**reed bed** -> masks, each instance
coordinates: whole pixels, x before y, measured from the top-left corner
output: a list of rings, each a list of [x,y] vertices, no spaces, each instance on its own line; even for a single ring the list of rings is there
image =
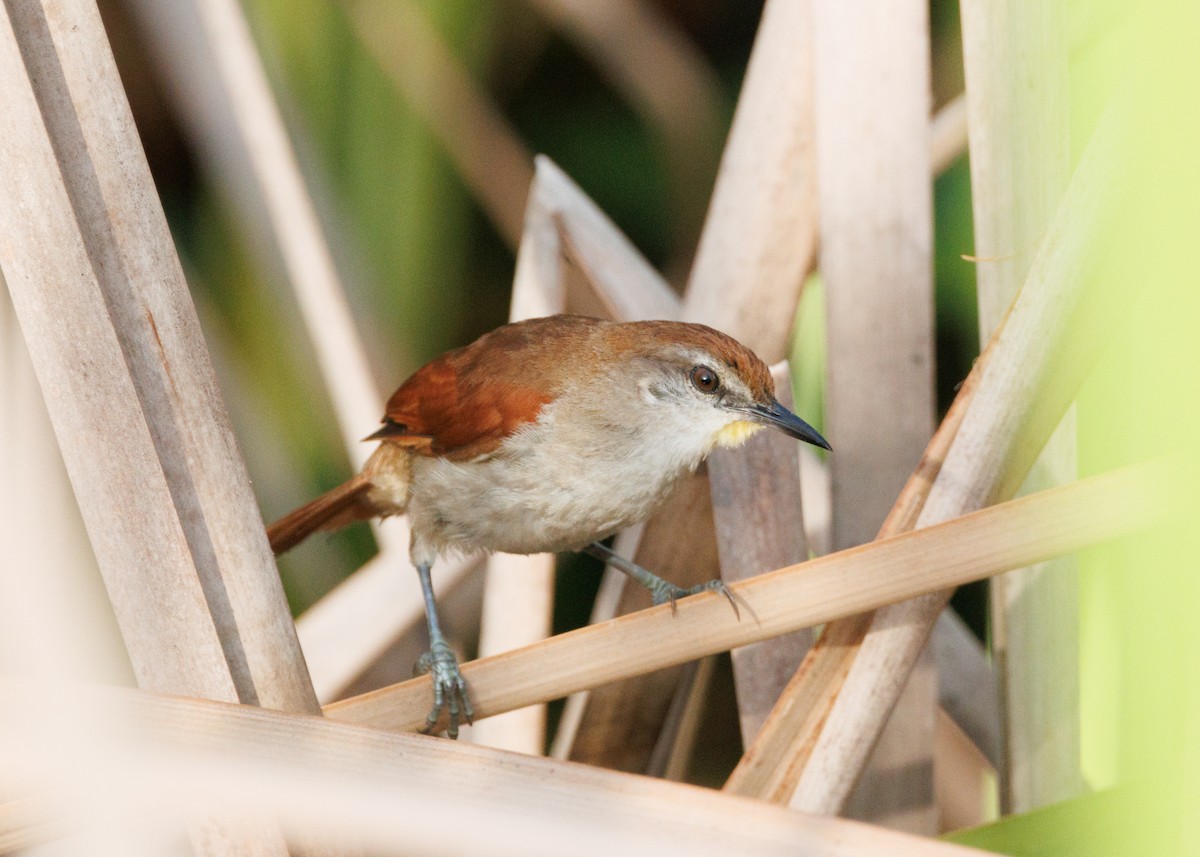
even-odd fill
[[[797,315],[821,291],[822,425],[836,452],[802,461],[793,441],[773,434],[716,455],[652,519],[617,538],[618,550],[683,587],[720,575],[741,611],[712,593],[657,607],[606,574],[586,625],[555,634],[555,557],[459,557],[434,569],[440,600],[465,594],[449,625],[480,626],[463,667],[478,721],[458,742],[414,733],[428,714],[429,678],[400,679],[421,642],[422,605],[403,519],[371,527],[378,552],[295,618],[267,543],[254,487],[215,372],[223,345],[197,314],[98,8],[91,0],[10,0],[0,7],[0,249],[5,500],[0,599],[0,853],[191,854],[975,854],[936,835],[1035,810],[1083,794],[1079,552],[1129,544],[1168,522],[1187,467],[1177,459],[1125,464],[1082,478],[1074,406],[1135,304],[1114,249],[1114,214],[1138,195],[1125,167],[1138,100],[1131,86],[1102,98],[1081,140],[1066,103],[1069,53],[1110,26],[1070,27],[1063,9],[1029,16],[1023,4],[962,0],[964,87],[931,113],[929,94],[945,51],[926,4],[910,0],[767,0],[724,144],[720,76],[682,25],[649,0],[597,4],[539,0],[524,10],[592,63],[660,146],[673,222],[655,265],[563,166],[534,150],[426,3],[366,0],[331,7],[330,17],[428,133],[513,260],[507,317],[514,320],[562,312],[703,322],[734,334],[771,363],[784,402],[813,374],[814,345],[796,341]],[[306,337],[287,346],[310,351],[346,467],[360,467],[383,402],[370,335],[392,327],[375,317],[361,333],[367,265],[339,229],[320,168],[272,81],[245,9],[233,0],[125,0],[126,10],[211,184],[221,188],[260,262],[278,273]],[[970,148],[979,330],[984,346],[944,414],[937,405],[934,182]],[[956,587],[991,579],[990,636],[982,642],[948,605]],[[35,513],[77,503],[80,515]]]

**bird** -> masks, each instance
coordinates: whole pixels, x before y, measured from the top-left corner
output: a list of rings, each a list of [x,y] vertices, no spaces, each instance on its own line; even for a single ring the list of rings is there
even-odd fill
[[[616,554],[602,540],[649,517],[670,495],[679,478],[694,470],[717,448],[736,447],[765,426],[828,450],[830,444],[812,427],[778,402],[769,368],[754,352],[730,336],[705,325],[666,320],[618,322],[565,313],[506,324],[416,370],[388,399],[381,427],[364,440],[380,442],[359,474],[268,526],[268,538],[276,555],[286,551],[317,530],[336,529],[357,521],[408,513],[411,526],[410,556],[422,588],[430,645],[416,666],[433,677],[433,707],[421,732],[431,732],[445,711],[449,738],[457,737],[460,717],[470,722],[474,712],[456,657],[439,626],[430,569],[439,558],[456,553],[501,552],[520,554],[578,551],[596,556],[649,588],[656,604],[709,590],[731,595],[718,580],[683,590]]]

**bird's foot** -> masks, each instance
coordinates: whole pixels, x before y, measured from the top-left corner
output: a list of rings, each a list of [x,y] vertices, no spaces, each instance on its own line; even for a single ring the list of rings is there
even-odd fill
[[[466,682],[460,671],[457,659],[453,651],[444,639],[435,639],[431,644],[431,650],[421,655],[414,667],[414,674],[431,674],[433,685],[433,707],[426,720],[426,724],[420,731],[424,734],[430,734],[440,719],[444,708],[447,712],[449,723],[447,734],[452,740],[458,737],[460,718],[471,724],[474,712],[468,697]]]
[[[677,611],[676,603],[677,599],[705,592],[717,592],[726,598],[734,611],[736,617],[740,620],[740,612],[732,592],[721,579],[715,579],[687,588],[679,587],[660,578],[656,578],[657,582],[649,586],[652,596],[652,603],[656,605],[670,603],[673,613]]]
[[[595,557],[624,573],[643,586],[651,592],[654,606],[670,602],[674,614],[677,599],[709,591],[718,592],[728,600],[736,616],[740,621],[740,611],[733,593],[721,580],[717,579],[688,588],[680,587],[669,582],[616,553],[600,542],[593,542],[580,549],[585,553]]]

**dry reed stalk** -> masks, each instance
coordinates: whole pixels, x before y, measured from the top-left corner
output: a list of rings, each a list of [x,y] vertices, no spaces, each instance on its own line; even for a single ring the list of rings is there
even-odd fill
[[[318,710],[249,485],[213,379],[203,341],[96,10],[84,1],[59,4],[51,12],[35,2],[12,3],[4,16],[3,55],[5,134],[0,157],[6,168],[3,269],[139,681],[146,687],[249,701],[290,710]]]
[[[296,711],[319,712],[256,505],[218,392],[195,316],[97,10],[85,0],[48,4],[28,0],[7,4],[0,19],[1,189],[7,203],[0,214],[3,270],[138,682],[144,687]],[[271,833],[239,837],[229,847],[240,853],[275,853],[282,845]]]
[[[579,730],[590,694],[589,690],[582,690],[567,696],[551,746],[549,756],[563,761],[568,758]],[[607,621],[617,616],[621,598],[627,578],[623,573],[611,568],[606,568],[587,623],[592,625]],[[638,525],[619,534],[614,541],[613,549],[623,556],[632,554],[641,538],[642,527]]]
[[[535,161],[535,177],[526,209],[525,229],[518,255],[510,315],[515,319],[570,310],[617,318],[675,317],[678,301],[662,279],[611,222],[562,171],[544,156]],[[587,701],[577,698],[562,736],[577,735]],[[546,617],[530,622],[509,617],[510,625],[548,629]],[[568,755],[570,742],[564,737],[557,741],[559,754]],[[599,739],[593,747],[620,745],[618,740]],[[527,732],[525,747],[532,748],[533,741]],[[485,737],[489,727],[481,723]],[[588,732],[600,735],[594,726]]]
[[[488,557],[480,622],[479,657],[486,657],[534,643],[549,636],[552,628],[555,564],[554,554],[526,556],[495,554]],[[545,751],[546,711],[545,705],[535,705],[476,723],[469,734],[472,742],[495,748],[540,755]]]
[[[566,311],[585,312],[618,318],[676,317],[679,304],[664,281],[581,190],[547,158],[536,160],[535,177],[526,209],[524,234],[518,253],[510,318],[517,319]],[[527,616],[521,611],[502,610],[508,630],[504,635],[511,645],[522,640],[531,642],[548,632],[547,602],[537,596],[538,616]],[[601,753],[601,747],[628,746],[627,742],[612,739],[592,726],[590,732],[592,752]],[[544,566],[542,589],[549,589],[551,567]],[[532,733],[527,733],[524,746],[531,751],[534,744]],[[569,733],[577,735],[579,723],[573,715]],[[618,728],[622,720],[612,715],[605,721]],[[623,707],[618,703],[606,709],[613,715]],[[492,577],[488,586],[507,584]],[[561,742],[559,752],[568,752]],[[582,715],[578,702],[574,708]]]
[[[256,198],[242,207],[265,208],[272,244],[278,248],[307,329],[337,419],[343,443],[354,468],[361,468],[371,450],[360,439],[379,421],[383,401],[356,330],[332,256],[301,173],[294,150],[240,5],[234,0],[135,0],[133,6],[149,35],[148,42],[181,107],[180,111],[210,168],[234,197],[252,188]]]
[[[989,337],[1021,286],[1070,177],[1066,9],[1054,3],[1032,9],[1018,3],[965,0],[961,10],[971,149],[971,176],[981,339]],[[1017,571],[991,581],[992,645],[1000,681],[1004,730],[1001,797],[1006,812],[1021,812],[1078,795],[1083,785],[1079,767],[1077,572],[1073,558],[1063,558],[1042,566]],[[1071,408],[1039,457],[1023,490],[1038,490],[1076,478],[1075,416]]]
[[[520,288],[514,298],[514,310],[532,314],[565,303],[570,309],[621,319],[678,317],[678,301],[664,281],[599,209],[548,158],[537,159],[537,176],[527,210],[526,240],[522,243],[518,265],[520,281],[529,276],[543,284],[539,291]],[[583,738],[581,743],[558,741],[556,751],[579,761],[628,770],[643,770],[650,756],[678,679],[664,675],[603,689],[574,704],[567,734]],[[682,586],[715,576],[715,544],[686,537],[691,532],[712,532],[711,511],[706,490],[701,496],[686,488],[648,525],[633,558]],[[618,612],[627,612],[645,604],[645,594],[631,587],[620,596]],[[638,711],[639,718],[628,717],[630,711]]]
[[[705,707],[717,661],[716,655],[711,656],[686,664],[684,674],[666,716],[664,725],[647,766],[647,775],[677,782],[685,781],[703,722],[707,712]]]
[[[1104,204],[1112,199],[1120,129],[1111,106],[1092,140],[1025,285],[1006,322],[973,372],[979,387],[978,400],[967,412],[916,525],[945,520],[994,500],[1012,496],[1103,347],[1115,321],[1115,302],[1087,292],[1089,272],[1100,255],[1098,237],[1104,227]],[[938,593],[827,628],[782,699],[759,742],[749,751],[727,787],[817,812],[839,811],[948,594]]]
[[[561,298],[553,296],[554,301],[563,300],[578,311],[619,320],[678,318],[678,300],[673,291],[628,239],[579,187],[546,156],[535,158],[536,179],[530,193],[526,224],[527,234],[537,233],[537,239],[522,243],[522,254],[529,253],[529,269],[544,283],[560,284],[564,292]],[[535,308],[521,308],[522,313],[531,315],[539,310]],[[518,259],[518,269],[525,264],[524,259]],[[549,309],[558,303],[542,304]]]
[[[536,158],[536,174],[526,212],[526,232],[519,251],[512,312],[524,315],[546,314],[566,305],[577,311],[615,318],[673,318],[678,314],[678,301],[664,281],[617,228],[571,180],[546,157]],[[603,752],[626,745],[625,731],[630,725],[619,716],[626,698],[621,690],[613,687],[605,693],[611,702],[600,715],[590,705],[591,695],[572,698],[555,743],[554,754],[561,759],[570,755],[581,728],[589,735],[591,761],[599,761]],[[659,712],[665,711],[670,695],[670,683],[656,682],[644,688],[656,697],[646,707]],[[638,744],[647,759],[656,722]],[[619,610],[624,591],[623,580],[615,585],[614,610]],[[634,555],[635,544],[624,538],[622,550]],[[590,722],[585,727],[583,721],[589,711]]]
[[[768,363],[776,363],[786,356],[800,288],[815,261],[817,220],[814,153],[811,0],[772,0],[765,6],[709,207],[708,216],[688,283],[683,319],[715,325],[754,348]]]
[[[177,0],[169,3],[139,2],[134,6],[154,37],[149,42],[158,49],[160,63],[172,83],[203,152],[227,187],[256,187],[258,199],[243,206],[265,205],[274,240],[284,259],[353,467],[361,467],[371,448],[360,440],[382,411],[382,397],[372,377],[335,268],[285,128],[239,6],[226,0]],[[302,615],[297,626],[318,698],[327,702],[362,672],[422,614],[423,606],[414,573],[407,563],[407,521],[373,527],[382,553]],[[453,561],[438,571],[443,590],[456,585],[473,562]]]
[[[371,373],[335,268],[281,116],[239,5],[228,0],[175,0],[171,2],[138,2],[133,5],[152,36],[151,43],[206,159],[235,198],[249,187],[258,190],[255,199],[242,201],[243,212],[265,206],[274,244],[279,247],[312,343],[352,466],[360,468],[372,449],[360,439],[382,412],[382,399]],[[422,616],[422,600],[406,558],[408,542],[407,521],[373,527],[382,552],[347,582],[335,588],[301,617],[297,627],[318,699],[327,702],[365,670],[405,629]],[[454,561],[439,570],[439,585],[445,590],[457,584],[472,562]]]
[[[817,224],[815,172],[811,3],[774,0],[765,6],[681,310],[683,319],[709,324],[741,340],[770,362],[780,361],[787,352],[801,287],[815,260]],[[731,582],[803,560],[809,555],[801,511],[798,443],[778,433],[762,432],[737,451],[717,451],[708,465],[723,580]],[[741,731],[746,744],[753,738],[787,680],[811,644],[814,633],[806,630],[732,653]],[[785,368],[775,382],[781,401],[790,405],[790,377]]]
[[[357,35],[410,106],[434,132],[498,233],[512,247],[517,247],[522,238],[524,205],[533,179],[533,157],[496,107],[478,90],[466,70],[448,48],[415,0],[388,2],[367,0],[346,4]]]
[[[481,718],[773,637],[957,585],[1134,532],[1157,518],[1156,488],[1145,465],[1100,476],[972,513],[963,517],[752,578],[731,587],[742,606],[742,619],[735,618],[723,598],[703,596],[680,600],[674,617],[668,604],[557,636],[531,647],[462,666]],[[429,678],[424,677],[326,706],[327,716],[382,728],[416,729],[428,711]]]
[[[934,176],[942,175],[968,148],[968,109],[966,93],[961,93],[941,106],[934,116],[931,125],[931,159]],[[1070,28],[1070,51],[1088,44],[1098,31],[1111,22],[1104,20],[1109,13],[1091,14],[1090,6],[1086,13],[1080,9],[1080,18],[1087,18],[1080,25]],[[1034,17],[1041,15],[1055,15],[1058,11],[1038,8]],[[1042,87],[1042,83],[1026,77],[1029,86]],[[964,14],[964,18],[973,14],[973,10]],[[1000,305],[999,310],[1003,311],[1005,307]],[[1011,83],[1011,79],[1003,82]]]
[[[935,423],[931,157],[928,10],[921,0],[860,0],[856,2],[817,2],[813,8],[816,79],[817,190],[820,212],[820,266],[825,286],[827,322],[826,429],[836,451],[831,455],[833,550],[871,541],[933,432]],[[850,815],[915,832],[936,833],[932,777],[933,729],[937,695],[936,671],[931,656],[918,668],[894,711],[847,811]]]
[[[805,537],[814,555],[822,555],[830,552],[831,509],[830,504],[831,488],[828,465],[814,450],[805,445],[800,447],[800,470],[801,492],[804,504],[804,519]]]
[[[932,645],[939,675],[938,689],[939,703],[987,757],[995,764],[999,759],[999,708],[995,675],[983,646],[954,611],[944,611],[939,617],[932,634]],[[814,506],[821,515],[820,501],[828,496],[828,477],[826,465],[813,455],[806,458],[802,449],[802,484],[804,501],[805,523],[816,556],[826,553],[813,539],[811,524]]]
[[[313,717],[283,715],[258,709],[128,691],[94,691],[50,701],[11,681],[0,683],[0,709],[6,718],[0,741],[7,762],[0,774],[0,789],[33,773],[86,800],[87,819],[127,819],[133,806],[155,820],[189,816],[198,809],[234,811],[240,816],[280,815],[288,829],[332,838],[352,832],[377,853],[527,855],[754,855],[817,854],[832,857],[885,853],[905,857],[967,857],[981,852],[836,819],[810,817],[706,789],[594,769],[423,736],[387,733]],[[63,705],[89,715],[79,721],[90,736],[69,754],[61,753],[61,733],[45,726],[47,713],[59,713]]]
[[[832,461],[834,550],[872,539],[933,432],[932,369],[932,204],[929,161],[927,30],[924,5],[884,3],[817,4],[814,8],[818,76],[816,104],[822,275],[826,285],[828,356],[827,428],[836,445]]]
[[[762,432],[737,450],[718,451],[709,460],[709,474],[723,581],[730,583],[776,568],[801,562],[810,555],[804,535],[799,472],[799,443],[777,432]],[[742,743],[748,746],[758,732],[779,695],[816,637],[812,629],[806,629],[762,643],[733,650],[732,657]],[[791,378],[785,362],[773,368],[779,400],[791,407]]]
[[[111,611],[46,408],[3,279],[0,274],[0,486],[0,624],[0,674],[126,684],[133,682],[127,657]]]

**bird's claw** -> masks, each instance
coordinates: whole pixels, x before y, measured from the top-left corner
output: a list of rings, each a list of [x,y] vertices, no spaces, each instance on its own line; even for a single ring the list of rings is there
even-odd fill
[[[677,612],[676,599],[706,592],[716,592],[722,595],[727,599],[735,613],[735,617],[740,620],[740,612],[732,592],[721,579],[715,579],[687,588],[680,587],[660,579],[659,584],[652,587],[652,601],[655,606],[669,602],[673,613]]]
[[[443,709],[447,712],[449,723],[447,734],[452,739],[458,738],[460,716],[468,725],[472,724],[474,712],[468,696],[466,682],[460,671],[455,654],[445,640],[435,640],[431,645],[431,650],[421,655],[414,667],[414,673],[432,675],[434,704],[420,733],[430,734],[440,720]]]

